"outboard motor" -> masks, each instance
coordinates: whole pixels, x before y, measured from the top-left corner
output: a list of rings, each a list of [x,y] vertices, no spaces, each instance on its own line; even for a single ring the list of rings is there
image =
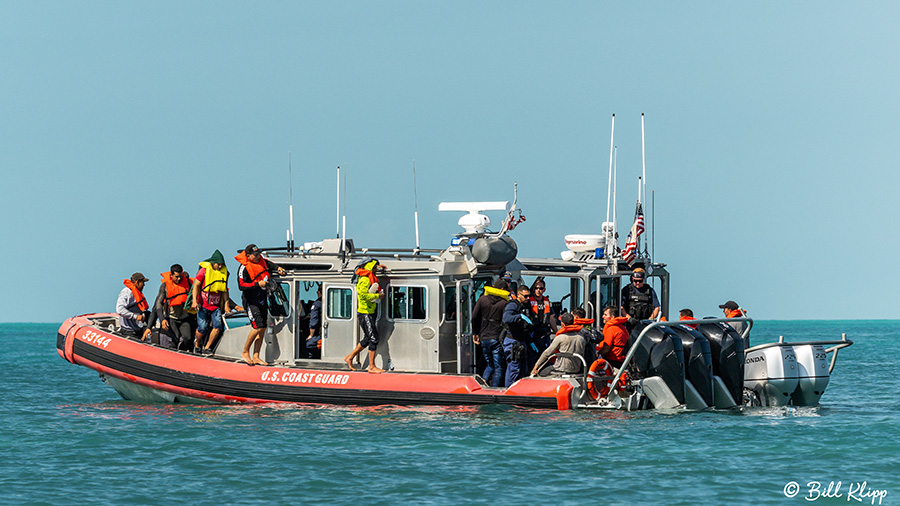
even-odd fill
[[[768,346],[751,351],[747,354],[745,372],[744,387],[755,392],[762,406],[783,406],[789,404],[792,395],[797,389],[799,381],[798,374],[799,370],[796,352],[790,344],[773,344],[772,346]]]
[[[793,346],[798,364],[798,387],[792,395],[792,403],[796,406],[816,406],[829,383],[830,377],[829,363],[824,346],[817,344],[801,345]]]
[[[695,406],[699,408],[714,406],[713,391],[713,382],[712,359],[708,339],[696,330],[686,325],[668,327],[682,340],[685,366],[685,378],[696,391],[705,406],[701,405]],[[690,399],[686,399],[686,403],[692,408]],[[691,393],[686,391],[686,396]]]
[[[638,372],[645,379],[642,386],[655,407],[671,407],[668,402],[660,402],[658,397],[654,401],[654,394],[651,390],[656,382],[652,380],[656,377],[670,390],[676,405],[685,404],[685,384],[684,355],[682,339],[667,327],[656,327],[647,334],[637,348],[633,357],[633,363]],[[640,322],[632,329],[628,343],[629,349],[633,346],[642,330],[652,323],[649,319]]]
[[[724,407],[740,404],[743,398],[744,360],[745,351],[743,338],[731,326],[723,323],[704,323],[699,319],[697,329],[709,342],[712,361],[712,369],[713,375],[719,377],[727,392],[731,397],[730,402],[716,401],[716,407]]]

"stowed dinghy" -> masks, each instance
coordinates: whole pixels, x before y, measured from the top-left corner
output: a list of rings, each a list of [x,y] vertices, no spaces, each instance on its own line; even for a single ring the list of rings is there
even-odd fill
[[[526,277],[563,280],[568,288],[551,301],[557,312],[578,307],[585,309],[588,318],[599,319],[599,308],[614,305],[634,268],[642,267],[658,291],[662,317],[669,313],[669,273],[664,266],[638,254],[630,266],[616,252],[614,227],[604,223],[603,236],[568,235],[568,250],[560,259],[519,258],[516,243],[505,234],[514,211],[507,202],[450,204],[443,208],[469,211],[460,221],[466,231],[454,237],[447,249],[381,250],[355,248],[352,240],[334,239],[266,252],[266,257],[285,269],[285,275],[273,277],[279,288],[270,299],[270,314],[261,354],[268,366],[248,366],[240,358],[250,329],[244,315],[225,315],[225,330],[209,356],[198,356],[130,338],[120,331],[116,314],[92,314],[70,318],[60,328],[56,347],[63,359],[95,370],[126,399],[173,402],[288,402],[341,404],[466,405],[503,404],[547,409],[596,408],[625,409],[670,408],[731,408],[744,405],[816,405],[827,383],[838,350],[851,342],[773,343],[744,350],[744,340],[753,323],[748,319],[692,320],[697,329],[674,322],[643,322],[632,331],[625,368],[587,376],[591,365],[581,356],[571,357],[584,364],[582,373],[558,376],[547,367],[539,377],[523,378],[505,388],[491,388],[478,374],[478,357],[472,331],[472,306],[486,286],[508,271],[519,284],[527,283]],[[378,278],[385,293],[375,320],[380,337],[374,365],[389,372],[378,374],[350,371],[343,359],[360,339],[353,276],[355,266],[366,257],[377,257],[387,272]],[[311,306],[321,288],[321,347],[312,356],[306,346]],[[499,235],[485,231],[491,221],[479,209],[506,209],[508,217]],[[723,322],[748,321],[743,337]],[[824,357],[834,352],[830,365]]]

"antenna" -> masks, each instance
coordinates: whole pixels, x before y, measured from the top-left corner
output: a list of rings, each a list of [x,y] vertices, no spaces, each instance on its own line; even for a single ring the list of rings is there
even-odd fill
[[[420,247],[419,234],[419,227],[417,207],[417,188],[416,173],[415,160],[413,160],[414,191],[414,214],[416,246],[416,251],[418,252]]]
[[[340,238],[340,197],[341,177],[340,173],[341,171],[340,166],[337,166],[337,174],[336,197],[336,238]]]
[[[617,245],[617,210],[616,190],[617,182],[617,148],[615,148],[614,151],[613,178],[612,194],[613,198],[613,236],[616,240]]]
[[[291,153],[289,150],[289,228],[287,231],[287,241],[288,251],[294,251],[294,223],[293,216],[292,193],[292,172]]]
[[[651,258],[655,258],[655,191],[651,189],[651,205],[652,203],[651,210]]]
[[[644,115],[642,112],[641,117],[641,122],[642,144],[642,178],[643,184],[639,199],[642,203],[646,201],[646,164],[645,160],[644,123]]]
[[[609,179],[608,194],[607,205],[606,222],[609,222],[610,214],[610,207],[612,186],[612,182],[614,151],[614,133],[615,113],[612,116],[611,138],[610,141],[610,158]]]

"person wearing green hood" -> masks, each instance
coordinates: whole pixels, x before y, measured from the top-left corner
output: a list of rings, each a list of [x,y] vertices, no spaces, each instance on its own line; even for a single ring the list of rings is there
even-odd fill
[[[217,249],[209,258],[199,263],[200,269],[196,275],[192,290],[192,309],[197,310],[197,329],[195,343],[195,351],[204,354],[211,353],[210,348],[224,328],[222,320],[222,314],[231,310],[228,306],[230,302],[228,295],[228,273],[222,253]],[[203,337],[210,325],[212,327],[204,347],[203,345]]]
[[[356,370],[353,363],[362,350],[368,347],[368,365],[367,372],[372,373],[384,373],[383,369],[377,367],[374,363],[379,338],[376,326],[376,312],[378,300],[382,298],[384,293],[375,274],[376,270],[385,268],[375,259],[368,258],[360,263],[354,273],[358,302],[358,312],[357,317],[364,337],[356,346],[352,352],[343,359],[351,370]]]

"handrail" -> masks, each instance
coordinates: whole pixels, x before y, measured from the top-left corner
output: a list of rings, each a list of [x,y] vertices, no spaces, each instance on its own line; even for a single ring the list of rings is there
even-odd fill
[[[705,323],[717,323],[748,322],[748,326],[741,335],[742,339],[746,337],[753,325],[753,319],[746,317],[738,318],[718,318],[694,320],[664,321],[656,321],[644,328],[633,345],[632,345],[623,362],[610,384],[617,385],[620,378],[622,376],[644,337],[651,329],[679,325],[693,325]],[[615,390],[611,388],[606,400],[611,402]]]
[[[770,347],[786,345],[792,346],[801,345],[820,345],[824,346],[829,345],[835,345],[824,350],[826,354],[833,353],[831,361],[829,365],[829,374],[831,374],[835,366],[839,350],[854,344],[852,340],[847,339],[847,334],[843,332],[840,340],[816,341],[808,341],[784,342],[784,336],[779,336],[779,341],[772,343],[764,343],[747,349],[745,352],[756,351]]]

